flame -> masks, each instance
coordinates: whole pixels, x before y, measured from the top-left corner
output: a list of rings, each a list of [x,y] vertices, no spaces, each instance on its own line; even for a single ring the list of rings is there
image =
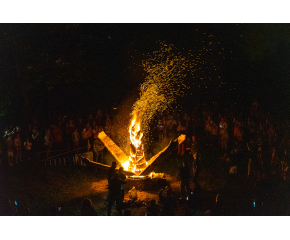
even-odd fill
[[[124,170],[128,171],[129,169],[129,160],[127,161],[123,163],[122,164],[122,168],[123,166]]]
[[[143,133],[141,132],[140,123],[141,122],[137,121],[137,115],[135,114],[131,122],[129,127],[130,139],[131,144],[135,147],[135,150],[139,149],[138,151],[139,151],[142,144],[142,141]],[[142,153],[143,155],[142,156],[138,155],[137,156],[137,152],[132,152],[132,148],[130,151],[130,153],[129,160],[123,163],[122,165],[124,169],[124,170],[131,171],[138,175],[143,169],[137,166],[137,162],[143,157],[144,157],[144,152]],[[146,165],[147,167],[147,163],[146,161]]]
[[[141,140],[143,136],[143,133],[140,132],[140,124],[141,123],[137,122],[137,117],[135,114],[134,117],[131,122],[131,124],[129,128],[130,138],[131,143],[137,148],[142,144]]]

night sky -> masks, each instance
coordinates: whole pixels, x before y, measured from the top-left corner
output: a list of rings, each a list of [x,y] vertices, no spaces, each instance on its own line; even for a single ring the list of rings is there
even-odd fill
[[[201,51],[200,61],[204,62],[194,81],[198,82],[200,78],[205,79],[199,89],[192,90],[196,101],[221,101],[240,104],[250,103],[255,97],[266,110],[288,114],[289,96],[290,29],[288,24],[138,24],[92,24],[0,24],[0,96],[1,118],[5,119],[26,118],[36,115],[44,117],[49,114],[56,113],[70,113],[76,110],[96,112],[96,108],[110,109],[118,104],[136,90],[145,78],[145,73],[140,65],[147,55],[159,49],[159,41],[174,45],[182,54],[191,51],[195,57]],[[208,70],[215,65],[215,71]],[[189,76],[187,80],[192,81]]]

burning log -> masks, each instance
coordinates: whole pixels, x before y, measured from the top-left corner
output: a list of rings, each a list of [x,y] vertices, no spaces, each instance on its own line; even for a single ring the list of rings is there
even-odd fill
[[[154,156],[147,162],[146,162],[144,154],[144,149],[140,136],[138,144],[131,143],[130,148],[131,149],[129,159],[125,154],[104,132],[100,132],[98,136],[110,152],[115,158],[124,168],[126,175],[133,175],[143,177],[148,175],[169,156],[169,154],[181,144],[186,139],[186,135],[181,135],[175,140],[170,142],[168,146]],[[90,161],[94,164],[95,162]]]
[[[168,146],[151,158],[147,163],[147,167],[141,172],[140,172],[139,176],[146,176],[148,175],[169,156],[170,153],[178,147],[178,145],[182,143],[186,139],[186,135],[181,134],[178,138],[173,141],[170,142]]]
[[[106,147],[118,162],[122,165],[128,161],[129,159],[127,155],[104,133],[106,132],[103,131],[98,134],[99,139],[103,142]]]

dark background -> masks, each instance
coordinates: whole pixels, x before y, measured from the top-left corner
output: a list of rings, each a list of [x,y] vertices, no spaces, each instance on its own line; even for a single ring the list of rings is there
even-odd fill
[[[190,102],[217,101],[235,104],[240,107],[247,105],[256,99],[265,110],[275,112],[287,117],[289,112],[289,82],[290,44],[289,24],[188,24],[0,24],[0,103],[1,125],[11,120],[16,124],[20,121],[29,121],[35,116],[44,119],[58,113],[66,114],[77,112],[81,113],[94,112],[99,108],[106,109],[111,109],[132,94],[144,80],[146,75],[140,66],[147,54],[159,49],[158,41],[163,41],[176,47],[183,53],[190,51],[195,55],[202,51],[201,61],[206,60],[206,64],[200,65],[201,69],[195,77],[195,82],[202,75],[207,88],[191,89],[194,95],[179,102],[186,105]],[[214,73],[209,71],[209,63],[217,68]],[[187,82],[194,81],[188,76]]]

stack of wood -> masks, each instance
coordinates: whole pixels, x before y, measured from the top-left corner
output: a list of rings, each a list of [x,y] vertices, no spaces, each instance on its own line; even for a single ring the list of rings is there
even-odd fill
[[[129,166],[129,171],[134,171],[136,176],[138,176],[146,167],[146,163],[143,144],[142,144],[137,148],[132,144],[130,144],[130,149]]]

